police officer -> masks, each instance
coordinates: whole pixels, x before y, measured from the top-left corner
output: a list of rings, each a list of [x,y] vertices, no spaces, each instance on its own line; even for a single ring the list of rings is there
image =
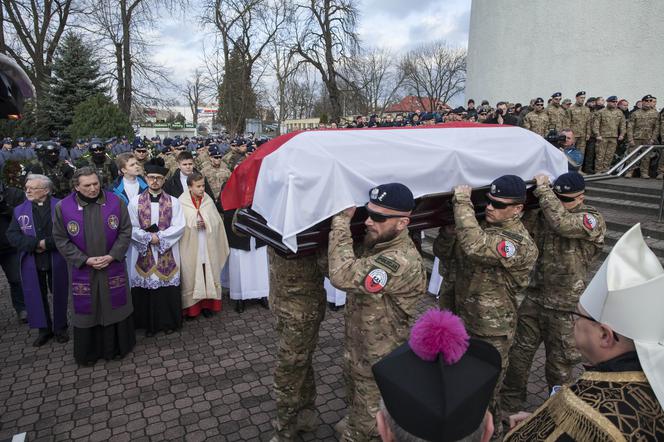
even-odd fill
[[[655,108],[656,98],[649,94],[642,98],[642,108],[634,111],[630,116],[627,126],[627,136],[629,148],[629,152],[631,152],[640,145],[648,145],[655,144],[657,136],[659,132],[659,115]],[[650,179],[649,170],[650,157],[646,155],[640,162],[640,172],[641,178]],[[625,176],[629,176],[629,171]],[[636,167],[635,165],[630,171]]]
[[[0,149],[0,168],[3,167],[4,163],[10,160],[15,160],[12,150],[13,150],[13,140],[7,137],[2,140],[2,145]]]
[[[72,147],[70,151],[70,157],[71,161],[75,163],[80,158],[86,154],[88,150],[88,147],[85,139],[79,138],[76,142],[75,146]]]
[[[122,137],[119,143],[115,144],[111,149],[111,155],[116,156],[122,153],[132,152],[132,146],[129,144],[127,136],[122,136]]]
[[[365,441],[379,437],[374,423],[379,407],[380,395],[371,371],[372,365],[407,340],[411,323],[416,313],[416,302],[426,293],[427,281],[422,259],[408,233],[408,226],[414,205],[413,193],[404,185],[398,182],[376,186],[370,192],[367,207],[366,233],[361,253],[355,255],[349,222],[355,213],[355,207],[344,210],[333,218],[329,238],[329,279],[334,287],[347,292],[347,302],[345,310],[345,360],[348,377],[348,420],[341,441]]]
[[[594,260],[602,250],[606,228],[603,216],[595,208],[584,205],[585,182],[583,177],[574,171],[558,176],[551,189],[547,175],[539,175],[535,177],[537,185],[534,194],[538,197],[541,209],[529,211],[523,221],[533,236],[540,252],[534,274],[534,278],[518,311],[518,322],[514,343],[510,351],[509,364],[502,391],[501,405],[507,412],[517,412],[526,397],[527,381],[533,358],[542,341],[545,345],[546,353],[545,375],[550,390],[556,385],[562,385],[572,380],[572,370],[579,360],[573,336],[573,316],[579,297],[585,288],[585,279]]]
[[[528,113],[523,120],[523,127],[536,133],[543,136],[547,133],[550,125],[548,114],[544,109],[544,103],[542,98],[537,98],[534,103],[534,110]]]
[[[276,419],[274,423],[274,435],[271,441],[293,441],[299,431],[315,431],[316,412],[315,407],[316,391],[315,378],[312,360],[318,338],[320,325],[325,315],[326,294],[323,284],[324,276],[327,272],[327,256],[323,253],[291,259],[279,256],[272,248],[268,248],[270,283],[270,305],[276,317],[277,347],[276,364],[273,387],[276,404]]]
[[[230,176],[231,172],[223,162],[221,153],[216,144],[212,144],[208,146],[209,160],[204,163],[201,173],[207,178],[213,193],[215,201],[219,200],[220,193],[223,187]]]
[[[88,149],[89,153],[79,159],[79,167],[90,166],[95,169],[100,179],[100,184],[103,189],[111,190],[114,181],[118,175],[117,167],[114,161],[108,153],[107,149],[101,141],[100,139],[91,139]],[[109,144],[107,139],[106,145]]]
[[[586,91],[580,91],[576,93],[576,101],[567,111],[567,119],[570,127],[576,136],[576,147],[583,153],[585,153],[586,143],[591,131],[590,124],[590,109],[584,105],[586,95]]]
[[[71,191],[71,181],[75,168],[69,163],[60,158],[60,154],[61,146],[53,141],[37,142],[37,160],[35,160],[27,166],[27,173],[41,174],[45,175],[51,179],[54,188],[52,194],[57,198],[62,198],[68,195]]]
[[[595,156],[595,173],[602,173],[608,171],[611,165],[618,143],[623,140],[626,130],[626,124],[623,112],[617,108],[618,99],[616,95],[607,97],[607,107],[597,112],[593,120],[593,125],[592,132],[596,139]]]
[[[549,119],[549,130],[553,129],[557,132],[559,132],[564,128],[568,126],[567,121],[567,113],[565,109],[561,106],[561,99],[562,95],[561,92],[556,92],[551,96],[551,100],[549,104],[546,109],[546,112]]]
[[[454,290],[447,293],[450,298],[441,301],[462,318],[470,335],[490,343],[501,353],[502,371],[490,408],[494,418],[496,437],[502,437],[502,431],[499,392],[508,362],[508,356],[517,324],[517,295],[528,286],[530,273],[537,259],[538,251],[535,243],[520,220],[526,197],[526,185],[520,177],[513,175],[506,175],[494,180],[487,195],[486,224],[480,225],[477,220],[471,199],[471,188],[467,186],[456,186],[453,200],[456,233],[442,228],[437,240],[436,250],[452,250],[449,256],[439,257],[443,263],[453,266],[456,270]]]
[[[148,149],[146,145],[144,145],[140,137],[136,137],[133,143],[131,148],[134,155],[140,167],[140,175],[145,176],[144,166],[150,158]]]

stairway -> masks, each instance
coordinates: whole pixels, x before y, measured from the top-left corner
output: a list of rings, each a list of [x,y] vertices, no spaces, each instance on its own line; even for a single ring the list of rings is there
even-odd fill
[[[664,265],[664,224],[657,221],[660,197],[662,190],[662,181],[654,180],[616,178],[610,180],[587,183],[586,204],[597,208],[604,216],[607,226],[604,250],[594,265],[597,269],[612,247],[623,234],[636,223],[641,223],[641,228],[646,242]],[[434,240],[437,234],[437,229],[431,229],[424,232],[424,238],[422,242],[422,250],[428,272],[430,273],[434,257],[432,249]]]

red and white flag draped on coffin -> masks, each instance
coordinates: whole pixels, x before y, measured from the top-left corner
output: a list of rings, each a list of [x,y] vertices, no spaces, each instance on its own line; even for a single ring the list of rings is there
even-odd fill
[[[461,122],[426,127],[325,130],[290,133],[267,142],[235,169],[222,194],[224,209],[250,207],[264,218],[271,229],[282,235],[284,244],[292,251],[297,252],[297,234],[348,207],[364,205],[368,200],[369,189],[379,184],[399,181],[408,186],[416,197],[450,191],[458,184],[467,184],[473,187],[487,186],[496,177],[506,174],[516,174],[527,180],[539,173],[546,173],[554,178],[567,171],[567,161],[564,154],[535,133],[518,127],[489,125]]]

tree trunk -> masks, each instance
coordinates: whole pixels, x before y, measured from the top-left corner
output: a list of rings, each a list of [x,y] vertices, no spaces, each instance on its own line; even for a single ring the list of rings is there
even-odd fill
[[[115,43],[116,68],[117,76],[117,81],[116,96],[118,104],[122,109],[122,104],[124,101],[124,73],[123,69],[122,48],[122,43]]]
[[[130,42],[131,37],[130,30],[132,15],[127,9],[126,0],[121,1],[122,35],[122,56],[124,64],[124,81],[123,100],[120,106],[121,110],[127,115],[129,116],[131,112],[133,90],[132,83],[132,64]]]

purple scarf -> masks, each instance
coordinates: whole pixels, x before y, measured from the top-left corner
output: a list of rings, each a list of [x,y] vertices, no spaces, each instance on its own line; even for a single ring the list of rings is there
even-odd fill
[[[34,253],[21,252],[19,256],[21,279],[30,328],[47,328],[46,310],[42,300],[41,291],[38,280]],[[50,251],[51,262],[53,301],[53,331],[62,331],[67,325],[67,305],[68,287],[66,262],[57,250]],[[14,209],[14,216],[24,235],[36,237],[32,207],[32,201],[26,201]],[[50,202],[51,218],[54,219],[55,207],[59,200],[55,198],[51,198]]]
[[[84,254],[87,250],[85,237],[84,210],[78,204],[75,193],[72,193],[61,201],[61,209],[64,225],[70,239]],[[81,268],[71,266],[72,272],[71,277],[73,306],[76,314],[92,314],[92,296],[91,279],[93,268],[85,265]],[[104,191],[105,203],[100,206],[106,242],[106,254],[110,251],[118,236],[121,212],[119,198],[111,193]],[[104,269],[107,273],[111,305],[114,309],[125,305],[127,301],[125,265],[124,259],[120,262],[114,261]],[[92,228],[98,228],[98,226],[88,226]]]
[[[159,252],[156,266],[152,250],[151,244],[148,244],[145,254],[138,257],[136,264],[136,270],[143,278],[147,278],[154,272],[160,280],[169,280],[177,271],[177,267],[171,247],[163,253]],[[172,212],[172,206],[171,197],[162,191],[159,198],[159,210],[158,227],[161,232],[171,226]],[[145,190],[138,198],[138,218],[140,227],[144,230],[148,229],[151,224],[151,204],[149,191]]]

